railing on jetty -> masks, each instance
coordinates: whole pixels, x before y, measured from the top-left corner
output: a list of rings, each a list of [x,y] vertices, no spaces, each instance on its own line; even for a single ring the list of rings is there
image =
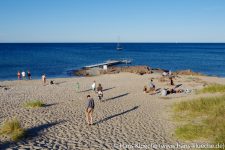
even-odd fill
[[[82,67],[84,68],[88,68],[103,67],[105,65],[110,66],[120,64],[128,64],[132,62],[131,60],[124,59],[122,60],[109,60],[105,62],[91,65]]]

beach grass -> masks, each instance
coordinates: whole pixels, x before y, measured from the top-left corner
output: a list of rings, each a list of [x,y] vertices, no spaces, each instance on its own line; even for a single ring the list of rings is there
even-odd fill
[[[217,84],[212,84],[208,86],[207,86],[202,89],[197,92],[199,93],[214,93],[221,92],[225,92],[225,85]]]
[[[44,105],[44,103],[42,101],[38,100],[31,100],[33,101],[29,101],[24,104],[24,107],[28,108],[32,108],[43,107]]]
[[[182,121],[182,125],[178,126],[178,128],[176,128],[175,133],[176,137],[183,140],[196,140],[204,138],[204,139],[209,140],[213,143],[217,144],[218,143],[225,143],[225,95],[221,95],[223,96],[210,97],[200,98],[189,101],[186,101],[180,102],[174,105],[174,114],[176,121]],[[178,118],[182,118],[183,119],[178,119]]]
[[[25,131],[21,126],[20,122],[16,119],[11,119],[13,120],[8,120],[4,122],[0,129],[0,135],[5,135],[10,137],[13,141],[17,141],[24,137],[25,133]]]

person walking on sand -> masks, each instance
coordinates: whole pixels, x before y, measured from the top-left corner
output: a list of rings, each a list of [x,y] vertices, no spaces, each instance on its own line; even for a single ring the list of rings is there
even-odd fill
[[[88,124],[88,125],[92,125],[93,123],[93,113],[95,105],[93,97],[92,99],[90,95],[87,95],[87,101],[85,113],[86,115],[86,120]]]
[[[21,72],[23,80],[27,79],[26,78],[26,74],[23,70],[22,73]]]
[[[94,81],[91,87],[94,92],[96,89],[96,82]]]
[[[99,100],[101,100],[103,97],[103,88],[100,83],[97,88],[97,91]]]
[[[43,73],[42,78],[43,84],[46,84],[46,75],[44,74]]]
[[[27,75],[29,80],[31,80],[31,74],[29,70],[28,69]]]
[[[17,73],[18,80],[21,80],[21,74],[19,70]]]

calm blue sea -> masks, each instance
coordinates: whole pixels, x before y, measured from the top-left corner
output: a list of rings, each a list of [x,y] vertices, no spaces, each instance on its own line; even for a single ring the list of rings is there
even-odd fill
[[[225,44],[217,44],[177,43],[123,43],[122,45],[124,49],[121,51],[116,51],[116,43],[54,43],[30,44],[2,44],[0,46],[0,80],[12,80],[17,78],[17,70],[24,71],[30,70],[33,78],[40,78],[42,73],[46,73],[47,77],[69,77],[68,70],[78,69],[86,65],[102,62],[109,59],[119,59],[124,58],[133,59],[132,65],[148,65],[154,68],[161,68],[174,71],[176,70],[191,69],[194,71],[200,72],[204,74],[225,77]]]

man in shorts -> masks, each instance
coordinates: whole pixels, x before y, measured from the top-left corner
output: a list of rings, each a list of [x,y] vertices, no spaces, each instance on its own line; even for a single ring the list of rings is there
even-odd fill
[[[90,95],[87,95],[87,101],[85,113],[86,115],[86,120],[88,124],[88,125],[92,125],[93,123],[93,113],[95,105],[93,97],[92,99]]]

